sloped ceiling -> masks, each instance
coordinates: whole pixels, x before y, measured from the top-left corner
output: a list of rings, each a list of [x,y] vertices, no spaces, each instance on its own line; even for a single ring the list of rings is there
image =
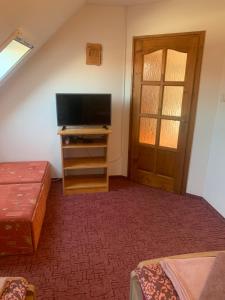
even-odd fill
[[[23,38],[29,42],[34,46],[34,50],[9,74],[8,78],[23,64],[61,27],[63,23],[78,11],[82,5],[88,4],[111,5],[130,5],[147,3],[151,3],[157,1],[163,1],[161,0],[0,0],[0,46],[8,39],[10,35],[18,29],[20,29]],[[4,83],[5,79],[0,82],[0,87]]]
[[[34,44],[35,49],[39,48],[57,29],[83,5],[86,3],[94,4],[115,5],[131,5],[155,2],[160,0],[0,0],[0,45],[16,30],[21,28],[24,37]]]
[[[6,38],[17,29],[21,28],[27,38],[37,46],[41,45],[44,42],[71,16],[83,5],[86,3],[94,4],[115,5],[130,5],[147,3],[151,3],[160,0],[0,0],[0,44],[3,43]]]
[[[3,43],[6,38],[17,29],[21,28],[23,33],[25,37],[29,39],[37,48],[43,44],[58,28],[84,4],[87,0],[0,0],[0,44]]]
[[[93,4],[97,4],[112,5],[127,5],[125,6],[134,5],[149,3],[155,2],[160,0],[87,0],[87,3]]]

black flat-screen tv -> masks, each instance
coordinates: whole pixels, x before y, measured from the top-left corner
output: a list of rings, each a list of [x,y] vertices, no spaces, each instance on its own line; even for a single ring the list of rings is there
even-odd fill
[[[69,94],[58,93],[56,96],[57,122],[58,126],[71,126],[94,125],[111,125],[111,94]]]

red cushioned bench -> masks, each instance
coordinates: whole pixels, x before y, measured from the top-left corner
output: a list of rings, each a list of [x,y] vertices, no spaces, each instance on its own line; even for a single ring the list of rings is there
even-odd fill
[[[4,163],[0,163],[0,256],[4,255],[19,254],[32,254],[37,248],[46,209],[46,201],[47,199],[51,181],[50,176],[50,166],[48,162],[42,161],[38,162],[26,162]]]
[[[49,163],[46,161],[30,161],[28,162],[12,162],[0,163],[0,184],[27,183],[44,182],[45,180],[46,174],[49,170]]]

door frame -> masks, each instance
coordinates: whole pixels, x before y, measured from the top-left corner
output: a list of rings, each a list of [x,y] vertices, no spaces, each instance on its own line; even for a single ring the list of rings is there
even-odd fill
[[[174,37],[194,35],[198,36],[199,40],[198,51],[197,57],[196,64],[195,76],[193,86],[193,91],[191,100],[190,117],[187,136],[187,141],[184,159],[184,165],[182,182],[181,187],[181,194],[185,194],[186,192],[189,169],[193,140],[195,125],[197,108],[199,91],[203,54],[205,39],[206,31],[196,31],[194,32],[189,32],[175,33],[154,35],[136,36],[133,37],[132,50],[132,72],[131,76],[132,82],[131,90],[130,107],[130,112],[129,135],[129,142],[128,147],[129,145],[128,156],[128,178],[132,177],[131,176],[131,158],[132,136],[132,127],[133,105],[133,95],[134,73],[135,45],[136,41],[138,41],[150,38],[169,37]]]

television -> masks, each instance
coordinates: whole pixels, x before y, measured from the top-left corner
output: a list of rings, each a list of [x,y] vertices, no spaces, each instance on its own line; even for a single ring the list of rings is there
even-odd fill
[[[74,126],[95,125],[99,125],[106,126],[111,125],[111,94],[73,94],[57,93],[56,96],[57,122],[58,126]]]

